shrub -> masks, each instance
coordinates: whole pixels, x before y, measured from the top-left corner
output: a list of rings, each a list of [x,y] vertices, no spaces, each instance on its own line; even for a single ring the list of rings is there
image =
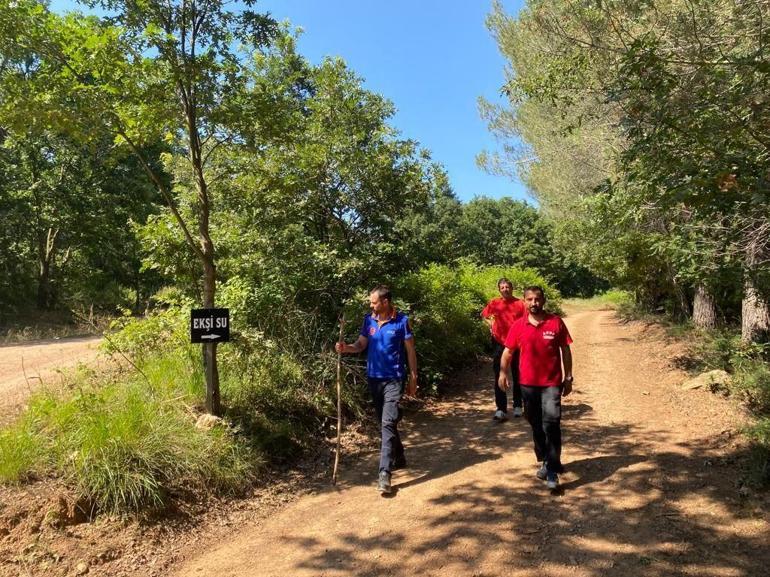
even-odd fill
[[[456,268],[435,264],[416,272],[403,276],[396,284],[396,296],[409,312],[415,333],[422,380],[434,390],[447,374],[465,364],[484,351],[489,342],[489,331],[480,319],[480,312],[489,299],[498,295],[497,282],[500,277],[507,276],[514,284],[514,289],[520,292],[525,286],[536,284],[543,286],[552,299],[550,308],[557,311],[561,300],[557,290],[547,284],[543,278],[533,271],[525,269],[488,267],[482,268],[467,264]]]
[[[82,376],[70,385],[77,391],[73,396],[70,389],[40,392],[31,398],[29,409],[21,420],[0,434],[0,454],[3,458],[0,479],[6,482],[15,482],[38,474],[58,476],[74,487],[100,510],[112,512],[132,512],[165,505],[172,494],[206,488],[222,493],[236,491],[252,481],[263,457],[226,426],[218,426],[208,432],[195,427],[195,413],[190,406],[197,404],[199,395],[191,394],[188,384],[192,379],[184,354],[147,361],[143,366],[144,377],[137,373],[128,379],[104,383]]]

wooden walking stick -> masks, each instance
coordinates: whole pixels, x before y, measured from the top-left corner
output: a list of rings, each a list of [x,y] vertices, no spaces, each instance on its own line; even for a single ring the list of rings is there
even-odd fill
[[[332,484],[336,485],[337,474],[340,454],[341,444],[342,416],[342,402],[341,398],[342,378],[342,351],[337,353],[337,381],[336,385],[337,389],[337,433],[335,457],[332,480]],[[340,317],[339,326],[339,338],[338,342],[343,343],[345,318],[343,313]]]

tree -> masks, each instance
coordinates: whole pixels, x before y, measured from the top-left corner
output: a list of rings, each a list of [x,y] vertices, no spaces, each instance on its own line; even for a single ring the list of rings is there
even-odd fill
[[[71,15],[61,18],[47,12],[33,2],[22,1],[14,11],[17,24],[0,28],[33,51],[38,59],[35,83],[19,84],[6,91],[8,102],[21,105],[25,95],[33,105],[18,106],[27,113],[36,113],[40,122],[57,123],[87,139],[92,136],[95,124],[107,127],[115,134],[116,142],[131,149],[166,203],[202,269],[202,305],[207,309],[216,305],[216,278],[215,248],[210,229],[211,210],[209,165],[222,144],[237,144],[237,134],[232,131],[242,105],[242,94],[254,53],[267,45],[278,30],[274,20],[247,9],[237,13],[226,9],[226,2],[215,0],[150,1],[119,0],[94,0],[89,6],[100,6],[112,14],[108,19]],[[144,155],[143,146],[164,137],[172,150],[187,159],[187,178],[173,182]],[[216,343],[203,345],[207,390],[206,409],[213,414],[220,412]],[[187,219],[177,205],[177,189],[191,187],[196,193]],[[243,2],[249,8],[254,1]]]
[[[589,260],[591,253],[613,253],[622,265],[620,279],[630,287],[664,292],[650,295],[652,303],[663,297],[681,311],[689,312],[689,299],[705,281],[712,281],[714,268],[734,271],[737,261],[749,296],[767,267],[768,237],[765,233],[770,199],[763,175],[769,148],[763,135],[767,122],[767,109],[759,104],[766,98],[770,70],[766,64],[763,29],[768,5],[764,2],[599,2],[577,3],[560,0],[529,3],[517,21],[507,16],[498,4],[490,18],[490,26],[513,67],[506,88],[512,103],[511,109],[491,110],[491,126],[503,137],[518,133],[529,145],[535,160],[526,164],[525,173],[547,211],[563,213],[580,231],[577,253]],[[584,167],[597,167],[593,178],[580,177],[586,170],[565,170],[565,159],[582,157]],[[493,166],[512,167],[511,162],[525,159],[516,151]],[[657,271],[667,281],[654,287],[643,280]],[[711,289],[713,294],[724,294],[729,281]]]

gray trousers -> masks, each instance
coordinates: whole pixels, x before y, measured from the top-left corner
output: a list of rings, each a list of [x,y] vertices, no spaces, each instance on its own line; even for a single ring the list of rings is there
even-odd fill
[[[546,387],[534,386],[529,386],[522,384],[521,387],[526,415],[532,429],[535,453],[538,461],[545,461],[548,472],[555,473],[562,473],[561,454],[561,430],[560,426],[561,410],[561,386],[550,386]]]
[[[402,394],[402,379],[384,379],[368,378],[368,384],[378,420],[381,424],[381,437],[382,435],[379,471],[391,472],[393,461],[404,456],[404,449],[397,426],[401,416],[399,404]]]

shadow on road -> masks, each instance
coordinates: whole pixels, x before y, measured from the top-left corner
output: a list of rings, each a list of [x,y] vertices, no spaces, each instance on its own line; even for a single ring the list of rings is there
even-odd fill
[[[531,470],[515,470],[493,483],[477,481],[456,484],[451,492],[429,499],[415,514],[414,525],[422,528],[419,537],[385,524],[366,534],[354,527],[324,539],[285,537],[306,552],[296,568],[314,574],[374,576],[389,575],[471,575],[502,575],[509,566],[515,574],[603,576],[607,575],[667,577],[682,575],[754,577],[767,576],[770,565],[770,534],[757,519],[768,512],[756,510],[736,492],[734,462],[742,455],[726,454],[722,439],[707,438],[671,446],[671,450],[659,452],[668,433],[637,429],[626,423],[608,425],[599,423],[586,403],[565,406],[565,473],[560,494],[549,494]],[[409,479],[394,478],[397,490],[412,487],[503,456],[507,450],[531,444],[528,425],[521,419],[495,426],[491,419],[492,398],[479,393],[480,384],[457,390],[436,409],[411,416],[405,437],[410,464]],[[371,473],[349,481],[353,484],[374,484],[376,459],[372,456]],[[598,456],[569,460],[577,450]],[[393,559],[403,560],[394,567]]]

